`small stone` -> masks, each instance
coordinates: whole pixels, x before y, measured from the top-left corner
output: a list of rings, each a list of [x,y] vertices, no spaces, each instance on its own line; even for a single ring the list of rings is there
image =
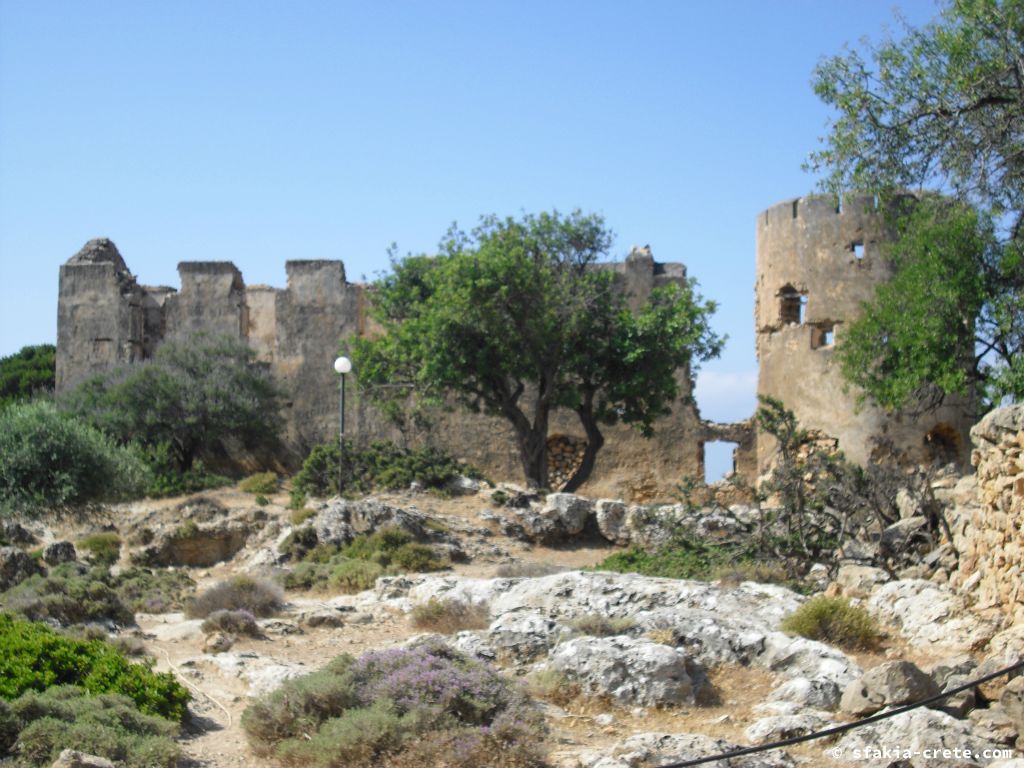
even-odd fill
[[[881,664],[868,671],[859,679],[848,685],[842,696],[840,706],[843,711],[856,715],[868,715],[879,711],[885,707],[915,702],[938,694],[940,690],[933,680],[915,665],[906,661],[894,661]]]
[[[60,754],[56,761],[51,765],[51,768],[115,768],[115,764],[109,760],[98,756],[88,754],[70,749],[64,749]]]
[[[875,587],[890,580],[888,573],[882,569],[868,566],[848,564],[840,567],[835,579],[843,596],[858,598],[867,598]]]
[[[234,640],[230,635],[220,632],[215,632],[205,637],[203,648],[204,653],[214,654],[228,651],[234,645]]]

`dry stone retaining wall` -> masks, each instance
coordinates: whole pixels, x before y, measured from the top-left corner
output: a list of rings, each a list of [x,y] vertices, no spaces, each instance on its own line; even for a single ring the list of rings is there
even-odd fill
[[[977,469],[977,503],[953,530],[955,544],[960,553],[959,569],[955,580],[960,589],[976,598],[976,609],[997,608],[1015,622],[1024,621],[1024,404],[997,409],[990,413],[970,431],[974,447],[972,461]]]

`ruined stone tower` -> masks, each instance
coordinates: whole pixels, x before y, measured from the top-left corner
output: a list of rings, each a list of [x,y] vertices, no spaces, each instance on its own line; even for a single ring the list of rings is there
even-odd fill
[[[756,345],[759,364],[758,394],[776,397],[795,413],[802,426],[835,439],[847,457],[859,464],[894,453],[913,461],[950,460],[965,461],[973,412],[972,404],[960,399],[919,415],[890,413],[869,404],[858,406],[855,394],[846,388],[833,357],[835,343],[842,338],[845,324],[860,315],[862,303],[873,298],[876,286],[891,278],[891,268],[879,249],[887,237],[873,197],[847,196],[839,209],[833,196],[821,195],[790,199],[760,213],[757,223],[755,306]],[[758,466],[763,472],[774,450],[773,440],[758,436]]]

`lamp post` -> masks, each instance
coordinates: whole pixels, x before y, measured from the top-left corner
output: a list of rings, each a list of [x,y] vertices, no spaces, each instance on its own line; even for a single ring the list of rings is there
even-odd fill
[[[345,425],[345,375],[350,372],[352,368],[352,364],[349,358],[342,356],[334,360],[334,369],[340,375],[339,402],[339,423],[340,427],[339,436],[339,459],[338,482],[338,492],[340,497],[342,489],[342,482],[343,460]]]

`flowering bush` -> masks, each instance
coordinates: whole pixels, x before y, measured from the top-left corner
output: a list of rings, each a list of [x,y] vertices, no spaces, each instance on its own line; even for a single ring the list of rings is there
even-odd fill
[[[540,712],[521,690],[485,664],[468,658],[438,641],[429,641],[416,646],[369,652],[357,659],[340,656],[320,672],[290,681],[246,710],[241,723],[256,754],[273,757],[287,765],[361,767],[424,763],[463,766],[494,764],[518,768],[544,765],[539,745],[544,741],[545,727]]]

